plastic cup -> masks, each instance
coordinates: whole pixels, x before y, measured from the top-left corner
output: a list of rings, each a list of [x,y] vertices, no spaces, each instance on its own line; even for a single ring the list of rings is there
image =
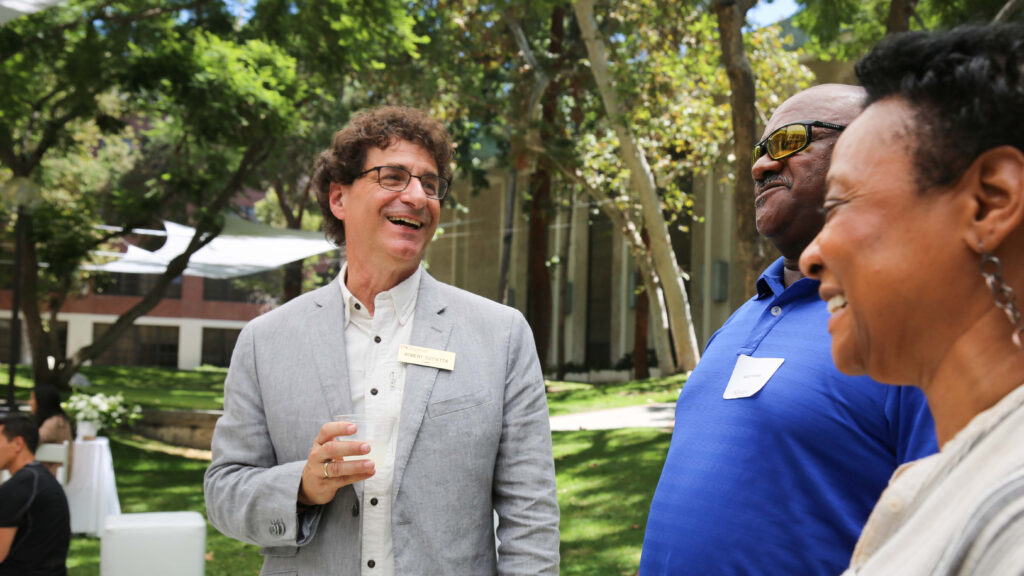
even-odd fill
[[[343,414],[334,416],[335,421],[349,422],[355,424],[357,428],[356,432],[351,435],[334,437],[335,441],[354,441],[368,443],[371,448],[369,453],[365,455],[345,456],[344,461],[369,459],[374,462],[375,468],[379,471],[386,465],[396,425],[396,418],[381,416],[370,416],[362,414]]]

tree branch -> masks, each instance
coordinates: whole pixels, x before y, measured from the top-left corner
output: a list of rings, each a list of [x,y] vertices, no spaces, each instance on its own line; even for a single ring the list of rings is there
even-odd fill
[[[518,20],[506,14],[506,20],[519,49],[534,75],[535,81],[528,104],[528,112],[531,122],[537,120],[538,104],[550,81],[550,77],[540,66],[530,46]]]
[[[1024,0],[1008,0],[1006,4],[1002,7],[993,20],[993,23],[1003,23],[1008,22],[1011,16],[1024,5]]]
[[[222,231],[222,224],[216,221],[216,217],[226,206],[232,197],[240,191],[248,174],[261,162],[266,158],[270,148],[265,141],[257,141],[250,145],[231,178],[218,192],[204,211],[208,216],[199,219],[193,236],[184,252],[173,258],[150,291],[134,306],[118,318],[116,322],[99,339],[75,352],[61,369],[61,381],[66,383],[84,362],[94,359],[107,349],[140,317],[154,308],[163,298],[172,281],[184,272],[192,255],[211,242]]]

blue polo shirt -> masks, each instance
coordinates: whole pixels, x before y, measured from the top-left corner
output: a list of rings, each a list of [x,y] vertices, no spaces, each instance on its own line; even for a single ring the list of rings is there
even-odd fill
[[[937,451],[933,421],[922,393],[915,387],[882,385],[866,377],[849,377],[837,371],[831,358],[826,305],[817,295],[818,282],[805,278],[784,289],[781,258],[759,277],[756,296],[739,308],[709,342],[703,356],[678,398],[674,434],[648,517],[640,567],[641,576],[695,574],[838,575],[848,566],[853,547],[878,497],[897,466]],[[722,399],[739,354],[760,358],[785,359],[761,390],[746,398]]]

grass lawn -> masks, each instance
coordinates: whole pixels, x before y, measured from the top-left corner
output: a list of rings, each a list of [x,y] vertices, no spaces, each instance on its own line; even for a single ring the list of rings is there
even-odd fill
[[[126,400],[147,409],[216,410],[223,408],[223,384],[228,369],[222,368],[204,367],[198,370],[188,371],[154,367],[116,366],[86,366],[80,372],[89,379],[92,385],[87,388],[80,388],[81,392],[111,394],[122,393]],[[27,403],[32,386],[31,372],[28,366],[18,366],[16,382],[16,400]],[[3,380],[3,394],[6,394],[7,379],[5,372]],[[64,393],[65,400],[69,393]]]
[[[561,517],[561,573],[565,575],[633,575],[637,570],[647,513],[670,440],[670,433],[653,429],[625,429],[591,432],[554,432],[554,450]],[[193,510],[205,514],[201,479],[208,463],[155,451],[149,441],[125,435],[116,435],[110,439],[121,506],[124,513],[139,512]],[[208,524],[206,576],[258,574],[262,561],[258,548],[226,538]],[[76,537],[72,539],[68,562],[69,576],[97,576],[99,572],[99,539]]]
[[[636,380],[623,383],[597,384],[551,381],[547,382],[549,410],[552,416],[657,402],[674,402],[679,397],[679,392],[686,380],[686,376],[681,374],[662,379],[654,379]]]
[[[108,394],[122,393],[127,401],[140,405],[145,409],[191,409],[214,410],[223,408],[223,384],[227,369],[206,367],[199,370],[187,371],[148,367],[93,366],[84,368],[82,372],[93,384],[87,391],[102,392]],[[552,416],[654,402],[675,402],[686,378],[683,374],[662,379],[635,380],[623,383],[595,384],[553,381],[547,381],[549,410]],[[16,383],[16,399],[27,402],[32,385],[29,367],[19,366]]]
[[[567,575],[633,575],[637,570],[647,513],[671,437],[667,431],[652,429],[625,429],[621,430],[558,432],[553,434],[559,501],[561,509],[561,573]],[[201,479],[208,462],[168,453],[162,445],[124,433],[115,433],[110,439],[122,512],[194,510],[205,514]],[[153,409],[221,409],[225,369],[188,371],[135,367],[89,367],[82,371],[92,382],[91,392],[122,393],[128,401]],[[652,402],[675,401],[686,377],[676,377],[597,385],[566,382],[548,382],[548,400],[552,416]],[[207,576],[257,574],[262,563],[257,547],[231,540],[207,525]],[[99,539],[76,537],[72,541],[68,564],[69,576],[96,576],[99,572]],[[29,369],[19,366],[17,399],[26,402],[31,385]]]
[[[565,576],[631,576],[637,572],[648,511],[671,439],[670,432],[656,429],[622,429],[618,430],[559,432],[553,434],[559,504],[561,513],[561,574]]]
[[[209,462],[166,454],[149,448],[147,441],[127,436],[114,435],[110,442],[121,509],[123,513],[162,511],[197,511],[205,515],[202,479]],[[257,547],[234,541],[222,535],[207,524],[207,560],[205,572],[207,576],[257,575],[262,562]],[[74,537],[71,542],[67,566],[69,576],[98,576],[99,570],[100,540],[96,538]]]

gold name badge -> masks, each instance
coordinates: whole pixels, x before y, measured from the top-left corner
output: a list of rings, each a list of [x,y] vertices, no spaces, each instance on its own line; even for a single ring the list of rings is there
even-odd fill
[[[450,371],[454,369],[456,353],[452,352],[405,344],[400,346],[398,356],[398,360],[405,363],[437,368]]]

